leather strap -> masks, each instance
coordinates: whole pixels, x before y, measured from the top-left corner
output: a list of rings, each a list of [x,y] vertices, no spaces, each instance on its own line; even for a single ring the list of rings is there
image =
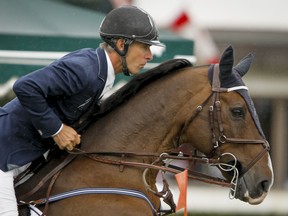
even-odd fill
[[[77,155],[73,155],[69,154],[62,163],[61,163],[57,166],[41,180],[33,189],[28,192],[24,194],[19,196],[19,200],[25,200],[32,196],[34,194],[41,188],[42,188],[45,183],[49,180],[56,174],[66,166],[73,160],[77,157]]]

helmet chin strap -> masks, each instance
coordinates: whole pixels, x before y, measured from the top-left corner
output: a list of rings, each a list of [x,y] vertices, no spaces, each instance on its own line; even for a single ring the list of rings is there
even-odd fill
[[[125,74],[123,75],[130,76],[130,73],[128,69],[126,60],[126,56],[121,56],[122,64],[122,72]]]
[[[126,76],[130,76],[130,72],[129,72],[126,60],[126,55],[128,51],[129,45],[134,41],[130,39],[125,39],[124,41],[124,45],[123,50],[118,49],[118,48],[115,44],[113,47],[116,52],[120,55],[122,63],[122,71]]]

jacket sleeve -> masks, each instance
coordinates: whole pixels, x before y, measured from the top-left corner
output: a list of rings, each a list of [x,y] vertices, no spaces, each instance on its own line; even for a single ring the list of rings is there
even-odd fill
[[[28,112],[33,125],[42,137],[46,138],[50,137],[58,131],[62,127],[62,122],[47,102],[49,98],[70,96],[82,90],[87,85],[88,75],[84,71],[86,70],[71,60],[67,61],[62,61],[31,73],[17,80],[14,85],[13,89],[21,104]]]

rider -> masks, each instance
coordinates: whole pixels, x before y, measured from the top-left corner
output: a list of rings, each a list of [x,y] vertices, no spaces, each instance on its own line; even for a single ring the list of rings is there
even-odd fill
[[[18,214],[13,183],[13,178],[21,171],[25,170],[30,162],[42,156],[51,146],[44,144],[43,139],[49,139],[58,145],[60,149],[66,149],[70,152],[81,140],[80,136],[71,126],[94,102],[98,102],[104,93],[112,87],[116,75],[122,72],[126,75],[137,74],[145,65],[148,61],[152,60],[151,45],[164,46],[158,39],[158,31],[151,16],[141,9],[133,6],[125,6],[112,10],[103,20],[100,27],[100,36],[104,41],[97,49],[89,48],[83,49],[72,52],[47,66],[22,77],[14,84],[13,89],[17,97],[0,109],[0,181],[0,216],[17,216]]]

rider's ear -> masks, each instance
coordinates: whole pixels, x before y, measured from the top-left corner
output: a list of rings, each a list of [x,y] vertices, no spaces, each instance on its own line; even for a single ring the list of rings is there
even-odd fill
[[[118,39],[116,43],[116,47],[121,51],[125,50],[124,49],[124,43],[125,43],[123,39]]]

